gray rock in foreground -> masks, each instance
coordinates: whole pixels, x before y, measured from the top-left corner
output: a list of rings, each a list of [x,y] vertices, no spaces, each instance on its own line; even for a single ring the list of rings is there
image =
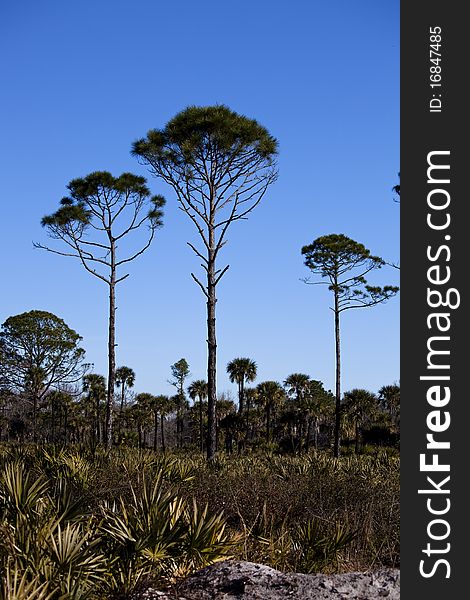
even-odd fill
[[[165,593],[150,589],[134,597],[133,600],[282,600],[384,600],[400,600],[400,577],[398,569],[386,569],[363,573],[348,573],[336,575],[309,575],[290,573],[282,573],[266,566],[248,562],[224,561],[195,573],[179,585],[175,590]]]

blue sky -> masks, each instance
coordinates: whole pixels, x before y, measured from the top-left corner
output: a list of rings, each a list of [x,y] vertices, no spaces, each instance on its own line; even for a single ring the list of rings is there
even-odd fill
[[[152,128],[160,128],[185,106],[221,103],[262,123],[279,141],[279,179],[247,221],[233,224],[220,260],[232,266],[218,287],[218,391],[234,390],[225,373],[225,364],[236,356],[248,356],[258,362],[258,380],[282,380],[292,372],[304,372],[334,388],[333,318],[328,291],[321,286],[307,286],[299,280],[308,275],[299,252],[302,246],[327,233],[345,233],[389,261],[399,260],[399,205],[392,201],[399,168],[399,1],[391,0],[256,2],[127,1],[37,2],[30,1],[3,3],[0,12],[0,48],[2,67],[0,162],[2,175],[2,214],[0,236],[3,261],[3,290],[0,308],[0,323],[9,316],[33,309],[52,311],[82,335],[88,361],[94,363],[96,372],[106,373],[107,289],[72,260],[33,249],[32,241],[47,242],[39,220],[55,210],[70,180],[96,170],[129,171],[148,177],[150,189],[167,197],[164,225],[149,251],[130,267],[131,276],[117,288],[117,361],[136,370],[136,392],[169,393],[170,365],[185,356],[194,379],[206,377],[205,301],[189,273],[198,269],[199,262],[185,242],[198,240],[191,224],[177,208],[174,192],[149,174],[130,154],[131,143]],[[380,386],[399,380],[399,302],[397,298],[373,309],[346,312],[342,322],[343,390],[361,386],[376,392]],[[384,268],[372,282],[398,284],[399,272]]]

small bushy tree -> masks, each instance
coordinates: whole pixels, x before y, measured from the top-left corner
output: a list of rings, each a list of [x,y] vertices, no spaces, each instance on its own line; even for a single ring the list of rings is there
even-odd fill
[[[33,442],[37,440],[37,421],[38,405],[50,390],[74,384],[81,379],[88,366],[83,363],[85,352],[80,346],[82,338],[60,318],[50,312],[35,310],[10,317],[3,323],[0,333],[0,372],[3,385],[20,394],[32,407]]]

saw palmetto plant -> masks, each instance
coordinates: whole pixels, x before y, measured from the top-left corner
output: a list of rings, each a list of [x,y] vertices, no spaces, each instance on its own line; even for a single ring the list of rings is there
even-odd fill
[[[130,497],[101,501],[92,511],[77,494],[77,489],[83,491],[88,469],[85,459],[72,453],[47,454],[43,450],[36,462],[36,472],[26,472],[18,460],[6,460],[0,482],[0,563],[4,574],[1,585],[2,597],[9,600],[25,600],[106,598],[114,594],[132,591],[142,580],[169,581],[215,562],[231,555],[237,537],[227,531],[225,521],[221,514],[211,515],[207,507],[203,508],[178,496],[173,485],[189,481],[192,476],[192,464],[164,459],[161,464],[148,465],[150,473],[138,477],[137,485],[131,487]],[[122,465],[123,471],[127,471],[128,465]],[[85,479],[76,477],[81,473]]]
[[[141,579],[150,575],[167,580],[183,575],[227,557],[233,552],[234,538],[226,530],[225,522],[222,515],[209,515],[207,507],[201,510],[194,501],[192,505],[174,495],[170,490],[164,491],[162,483],[164,475],[161,471],[153,481],[144,480],[140,492],[133,489],[130,503],[122,499],[118,502],[106,503],[102,506],[102,522],[101,529],[106,550],[112,561],[114,582],[115,587],[127,591],[138,583]]]

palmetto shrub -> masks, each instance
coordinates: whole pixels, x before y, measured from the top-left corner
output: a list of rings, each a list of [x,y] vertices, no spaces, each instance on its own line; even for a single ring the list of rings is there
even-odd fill
[[[209,516],[207,506],[201,511],[195,501],[191,505],[168,490],[162,490],[164,474],[161,470],[153,481],[145,480],[139,493],[132,488],[132,500],[126,503],[122,498],[117,502],[103,504],[101,527],[107,554],[111,559],[113,567],[113,587],[127,592],[143,579],[151,576],[168,580],[185,575],[229,556],[233,550],[235,539],[226,530],[226,526],[222,515]]]
[[[52,497],[48,480],[43,475],[35,478],[28,472],[24,472],[21,463],[13,462],[5,466],[0,482],[0,531],[2,539],[0,559],[6,574],[2,583],[2,593],[7,597],[16,598],[9,589],[13,585],[19,586],[23,594],[41,594],[67,598],[87,598],[98,584],[105,580],[107,568],[107,560],[99,550],[100,540],[92,523],[91,517],[84,515],[79,516],[72,508],[66,487],[60,487],[61,497]]]
[[[38,577],[31,576],[26,572],[21,573],[19,569],[10,567],[8,564],[2,576],[0,591],[0,600],[52,600],[54,594],[48,591],[48,586],[47,581],[41,584]]]
[[[0,446],[0,545],[1,595],[9,600],[112,598],[147,583],[162,584],[229,556],[270,565],[281,570],[303,572],[350,570],[399,565],[399,458],[386,451],[369,455],[352,455],[334,459],[326,453],[316,452],[300,456],[279,456],[273,453],[230,457],[220,455],[209,465],[200,455],[157,453],[147,450],[120,448],[111,450],[79,448],[40,447],[32,446]]]
[[[26,471],[23,464],[13,456],[4,457],[0,488],[0,564],[2,575],[0,589],[1,599],[20,600],[110,598],[114,593],[131,591],[143,578],[154,581],[166,581],[229,556],[233,549],[234,537],[228,532],[222,515],[210,515],[207,508],[200,509],[197,504],[179,497],[171,486],[171,480],[184,481],[190,477],[188,467],[169,463],[155,467],[152,477],[140,476],[140,486],[130,487],[131,502],[118,497],[115,501],[100,501],[98,505],[89,504],[77,494],[77,480],[81,489],[88,487],[90,472],[83,459],[68,452],[52,454],[42,451],[36,457],[35,470]]]

